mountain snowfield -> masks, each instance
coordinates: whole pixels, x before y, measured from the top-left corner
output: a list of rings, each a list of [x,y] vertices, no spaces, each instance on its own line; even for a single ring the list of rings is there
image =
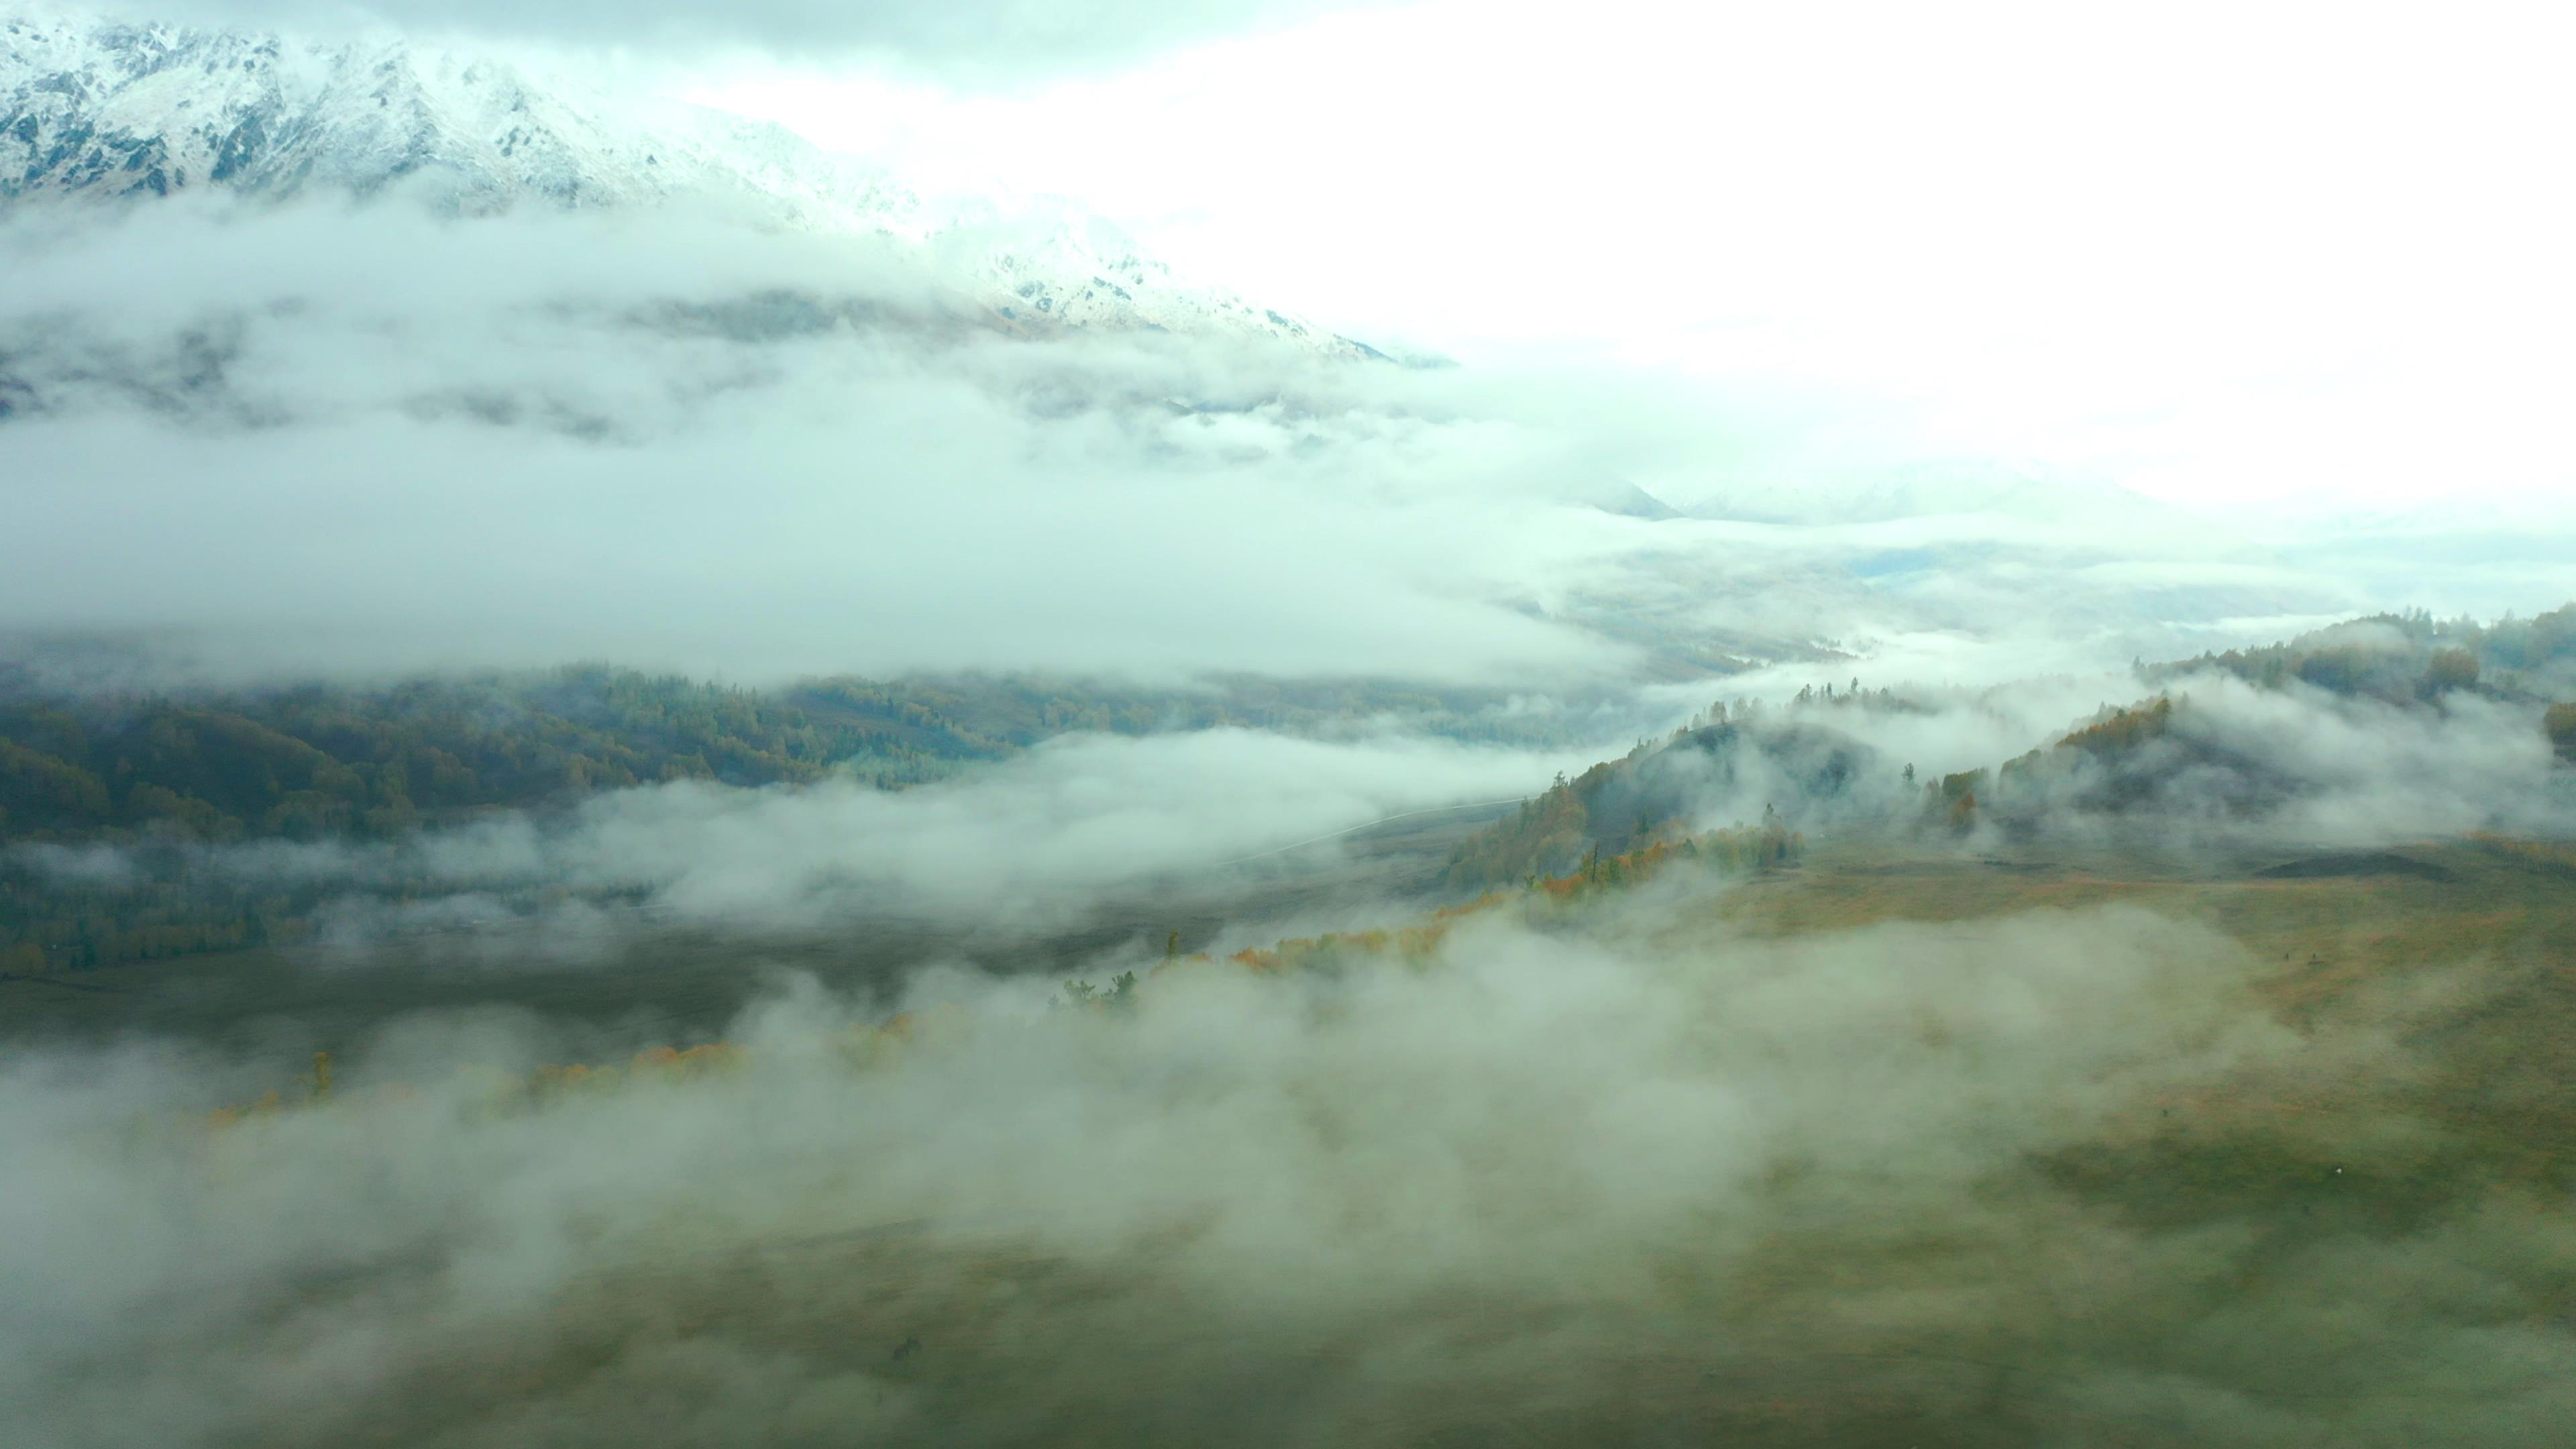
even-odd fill
[[[466,214],[504,210],[527,199],[568,207],[644,207],[685,199],[726,208],[758,226],[882,238],[912,252],[1006,331],[1153,330],[1277,339],[1339,357],[1370,357],[1372,350],[1218,288],[1188,283],[1101,220],[1064,207],[1048,218],[1003,219],[988,206],[935,208],[880,167],[822,150],[779,126],[692,106],[621,97],[551,76],[541,85],[503,58],[430,48],[396,37],[325,43],[272,34],[127,23],[65,13],[0,9],[0,213],[60,200],[137,200],[211,188],[264,199],[331,191],[368,197],[400,189]]]

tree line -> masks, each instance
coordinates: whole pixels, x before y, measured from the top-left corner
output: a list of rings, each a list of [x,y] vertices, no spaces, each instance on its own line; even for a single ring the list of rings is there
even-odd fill
[[[380,837],[483,810],[543,808],[607,789],[694,778],[741,786],[810,782],[837,773],[890,789],[938,778],[968,764],[1002,758],[1054,736],[1084,731],[1137,735],[1233,725],[1314,733],[1390,714],[1452,739],[1543,743],[1554,731],[1504,708],[1508,697],[1493,690],[1430,690],[1363,681],[1228,680],[1211,689],[1149,690],[1022,677],[881,681],[837,677],[768,693],[596,665],[537,674],[413,680],[369,689],[315,684],[254,692],[40,694],[0,681],[0,841],[75,841],[171,836],[193,839]]]
[[[600,791],[689,779],[739,786],[796,785],[836,776],[891,790],[926,783],[1074,731],[1130,735],[1237,725],[1321,734],[1393,715],[1450,738],[1554,743],[1544,715],[1512,711],[1500,690],[1417,688],[1371,681],[1227,679],[1206,688],[1147,689],[1022,675],[886,681],[837,677],[764,692],[594,665],[381,684],[192,692],[38,691],[0,664],[0,971],[25,974],[297,941],[327,900],[322,887],[248,888],[191,866],[190,849],[248,840],[385,839],[488,812],[562,809]],[[94,879],[29,854],[28,848],[114,846],[133,868]],[[371,899],[400,902],[410,893],[398,881],[371,888]]]
[[[2509,697],[2552,694],[2576,680],[2576,603],[2523,620],[2510,615],[2488,625],[2467,618],[2440,620],[2423,610],[2389,613],[2341,623],[2270,646],[2210,654],[2145,670],[2150,682],[2163,683],[2199,669],[2218,669],[2265,688],[2281,688],[2294,681],[2340,695],[2374,697],[2396,702],[2431,700],[2458,690],[2482,689]]]

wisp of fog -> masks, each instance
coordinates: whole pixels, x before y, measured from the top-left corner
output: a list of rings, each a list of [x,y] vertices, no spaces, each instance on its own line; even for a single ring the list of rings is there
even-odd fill
[[[2460,1321],[2479,1296],[2576,1269],[2576,1236],[2551,1204],[2498,1194],[2400,1242],[2345,1226],[2298,1238],[2260,1214],[2160,1225],[2075,1190],[2070,1162],[2145,1141],[2197,1095],[2405,1059],[2388,1036],[2287,1031],[2251,995],[2253,962],[2210,930],[2115,907],[1950,926],[1894,925],[1793,942],[1722,938],[1675,950],[1645,910],[1572,936],[1497,923],[1460,932],[1430,962],[1284,979],[1180,962],[1110,1013],[1068,1009],[1031,983],[932,973],[897,1030],[879,1033],[811,989],[769,1001],[739,1022],[731,1068],[529,1095],[510,1086],[558,1044],[413,1024],[343,1071],[328,1105],[209,1131],[189,1116],[246,1070],[149,1049],[12,1062],[5,1259],[8,1395],[31,1442],[524,1444],[986,1442],[1042,1433],[1201,1442],[1406,1442],[1540,1418],[1613,1437],[1702,1412],[1867,1429],[1874,1406],[1968,1426],[1981,1403],[2009,1407],[1972,1442],[2290,1443],[2412,1424],[2455,1444],[2526,1444],[2566,1408],[2576,1331],[2563,1317],[2507,1337]],[[2360,1110],[2261,1128],[2276,1171],[2300,1189],[2437,1155],[2441,1130],[2375,1099]]]

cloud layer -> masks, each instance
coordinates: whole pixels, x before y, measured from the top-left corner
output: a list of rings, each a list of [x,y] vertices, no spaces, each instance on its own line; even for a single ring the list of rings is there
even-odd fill
[[[1830,420],[1783,421],[1681,384],[1612,372],[1428,371],[1336,363],[1283,344],[1146,334],[1006,338],[925,261],[852,239],[760,234],[694,209],[439,220],[398,201],[356,208],[319,202],[276,209],[171,202],[121,219],[26,210],[0,241],[27,288],[0,321],[10,412],[0,423],[12,532],[0,603],[20,631],[187,632],[204,674],[252,678],[607,658],[756,682],[812,672],[979,668],[1181,676],[1208,670],[1515,682],[1695,673],[1826,644],[1853,652],[1945,639],[1964,680],[2117,660],[2260,637],[2241,621],[2341,611],[2367,601],[2319,557],[2299,567],[2139,500],[1973,468],[1883,476],[1903,448],[1836,440]],[[1638,479],[1711,516],[1651,522],[1595,507],[1632,498]],[[2025,607],[2034,589],[2054,594],[2045,621]]]
[[[479,39],[645,48],[702,54],[709,46],[742,46],[780,55],[888,60],[969,83],[1013,83],[1128,65],[1170,48],[1293,23],[1332,11],[1366,8],[1370,0],[1081,0],[1071,4],[1035,0],[903,0],[850,6],[822,0],[761,0],[745,5],[709,5],[697,0],[648,0],[641,4],[570,3],[528,8],[477,0],[452,5],[413,0],[169,0],[147,7],[126,3],[97,7],[212,25],[324,30],[376,23],[430,35],[461,34]]]
[[[754,677],[829,669],[1026,667],[1176,673],[1215,667],[1447,677],[1574,668],[1618,654],[1507,608],[1512,596],[1604,546],[1606,532],[1543,527],[1526,448],[1473,419],[1410,416],[1400,400],[1319,414],[1293,392],[1321,361],[1138,337],[1017,344],[940,313],[935,278],[888,274],[864,246],[754,237],[685,218],[520,218],[466,225],[388,209],[228,217],[179,210],[73,246],[22,235],[42,283],[10,326],[12,369],[33,399],[0,435],[20,517],[6,607],[21,627],[112,630],[188,623],[217,642],[294,667],[536,662],[592,653]]]
[[[118,891],[161,879],[232,893],[317,892],[337,901],[320,912],[326,946],[366,945],[389,935],[538,924],[537,939],[508,937],[539,960],[604,946],[617,927],[646,932],[679,925],[753,937],[835,928],[856,921],[924,920],[961,936],[1059,928],[1106,901],[1166,900],[1226,879],[1225,868],[1407,811],[1520,798],[1598,753],[1599,746],[1544,754],[1401,737],[1331,743],[1232,729],[1139,738],[1070,735],[954,780],[893,793],[854,783],[756,790],[690,782],[600,794],[558,818],[513,814],[382,843],[261,841],[180,847],[19,847],[15,858],[61,888]]]
[[[1425,1428],[1552,1424],[1573,1438],[1693,1421],[1757,1442],[1828,1430],[2134,1432],[2222,1446],[2294,1443],[2359,1414],[2482,1446],[2532,1443],[2576,1350],[2563,1321],[2506,1326],[2510,1304],[2571,1267],[2557,1215],[2506,1189],[2410,1232],[2379,1232],[2330,1195],[2341,1163],[2384,1192],[2452,1140],[2366,1084],[2403,1078],[2406,1054],[2353,1023],[2307,1037],[2275,1024],[2250,993],[2253,963],[2208,930],[2125,909],[1776,941],[1649,947],[1616,926],[1578,937],[1470,929],[1428,967],[1268,981],[1217,968],[1159,976],[1127,1013],[1050,1012],[1036,989],[952,976],[919,982],[913,1039],[846,1063],[841,1010],[819,994],[788,995],[740,1023],[737,1071],[516,1099],[506,1079],[564,1044],[416,1023],[340,1074],[338,1105],[204,1134],[132,1127],[256,1079],[156,1052],[12,1058],[4,1141],[20,1185],[0,1210],[0,1379],[33,1441],[538,1443],[939,1441],[1072,1432],[1107,1415],[1144,1442],[1418,1442]],[[2213,1153],[2283,1180],[2180,1197],[2163,1216],[2129,1210],[2087,1163],[2166,1151],[2176,1102]],[[2228,1106],[2326,1074],[2366,1085],[2337,1113],[2249,1118]],[[2325,1380],[2298,1366],[2318,1334],[2341,1345]]]

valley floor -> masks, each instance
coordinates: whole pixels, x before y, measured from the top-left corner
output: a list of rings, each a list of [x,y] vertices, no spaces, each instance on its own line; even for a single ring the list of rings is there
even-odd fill
[[[2145,989],[2042,1000],[2014,976],[1971,1005],[1887,984],[1817,1011],[1781,1008],[1789,974],[1744,978],[1746,1027],[1797,1066],[1759,1083],[1861,1082],[1856,1111],[1886,1117],[1883,1156],[1790,1153],[1677,1236],[1663,1218],[1618,1252],[1544,1214],[1514,1229],[1527,1255],[1461,1275],[1391,1271],[1373,1285],[1243,1248],[1219,1221],[1178,1217],[1153,1234],[1070,1250],[1063,1235],[907,1218],[836,1222],[828,1202],[790,1228],[681,1213],[658,1230],[653,1253],[600,1258],[496,1325],[429,1313],[395,1363],[250,1418],[261,1445],[1003,1444],[2115,1446],[2543,1446],[2563,1442],[2576,1402],[2576,851],[2471,839],[2382,852],[2283,854],[2224,865],[2089,854],[2048,858],[1819,846],[1803,865],[1743,881],[1660,880],[1636,889],[1637,907],[1551,928],[1551,940],[1678,961],[1748,954],[1829,974],[1854,957],[1796,953],[1857,940],[1873,970],[1978,973],[1977,952],[2160,935],[2209,957],[2178,978],[2244,988],[2248,1047],[2208,1070],[2162,1072],[2151,1051],[2111,1089],[2075,1067],[2060,1081],[1996,1055],[1998,1041],[2040,1055],[2051,1031],[2132,1051],[2178,1003]],[[350,1281],[298,1287],[304,1320],[431,1293],[437,1265],[386,1262]],[[1347,1220],[1355,1256],[1403,1241],[1401,1217]],[[1987,1041],[1979,1023],[2046,1007],[2060,1025]],[[1991,1108],[1948,1115],[1905,1099],[1991,1091]],[[102,1393],[131,1365],[90,1364]]]
[[[1437,885],[1452,846],[1508,806],[1429,812],[1101,900],[1074,903],[1024,922],[879,916],[813,929],[745,923],[652,925],[626,913],[611,934],[567,948],[540,930],[450,933],[377,942],[358,949],[311,946],[206,953],[39,976],[0,976],[0,1041],[96,1041],[140,1035],[299,1059],[313,1051],[354,1052],[389,1024],[423,1012],[529,1013],[593,1030],[608,1049],[707,1041],[788,975],[808,976],[835,993],[890,999],[910,972],[944,962],[1002,974],[1107,974],[1139,952],[1158,954],[1171,931],[1192,951],[1241,936],[1247,923],[1282,922],[1281,933],[1365,917],[1410,915]]]

